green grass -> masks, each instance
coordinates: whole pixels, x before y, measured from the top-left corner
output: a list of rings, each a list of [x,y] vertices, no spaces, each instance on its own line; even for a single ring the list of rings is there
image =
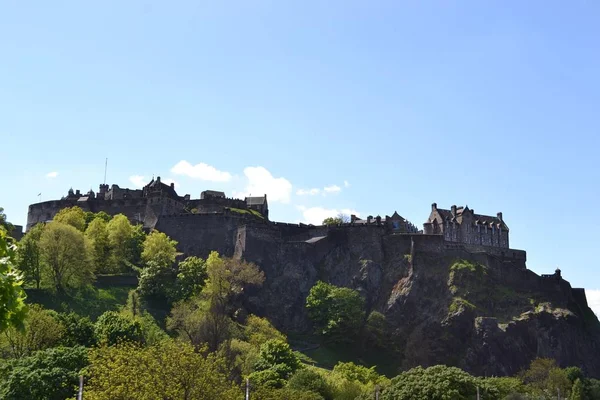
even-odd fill
[[[41,305],[46,308],[61,312],[69,312],[73,311],[82,316],[87,316],[94,320],[99,316],[106,311],[117,310],[126,303],[129,291],[134,287],[125,286],[101,287],[100,288],[90,287],[84,288],[77,292],[64,294],[54,293],[46,289],[26,289],[27,297],[27,303],[31,304],[36,303]]]
[[[450,313],[454,313],[458,311],[462,308],[473,310],[475,310],[476,306],[467,300],[460,297],[454,297],[449,307],[449,311]]]
[[[230,210],[229,211],[240,214],[245,214],[252,215],[259,218],[264,219],[264,217],[262,214],[255,210],[251,209],[242,209],[230,207],[226,209]]]
[[[450,266],[450,272],[466,271],[474,273],[482,273],[480,272],[486,273],[486,267],[479,264],[474,263],[464,260],[458,260]]]

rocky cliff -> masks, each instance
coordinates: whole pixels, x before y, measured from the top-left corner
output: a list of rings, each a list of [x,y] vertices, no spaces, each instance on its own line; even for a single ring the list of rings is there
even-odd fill
[[[472,251],[462,248],[446,246],[441,238],[410,235],[384,235],[379,229],[333,229],[325,236],[300,241],[286,240],[263,231],[245,231],[237,238],[236,255],[256,263],[265,271],[266,284],[250,296],[248,306],[254,312],[267,316],[285,331],[309,331],[311,327],[304,308],[305,299],[311,287],[319,280],[359,290],[366,299],[369,310],[378,310],[386,315],[398,363],[402,368],[443,364],[458,366],[472,373],[482,375],[512,375],[528,365],[536,357],[554,357],[561,366],[581,366],[591,376],[600,377],[600,324],[585,302],[585,296],[558,276],[542,277],[526,269],[524,260]]]

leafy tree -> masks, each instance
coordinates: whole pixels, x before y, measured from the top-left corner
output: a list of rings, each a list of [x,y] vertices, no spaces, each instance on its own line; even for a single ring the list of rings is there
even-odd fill
[[[90,319],[89,317],[83,317],[73,312],[68,313],[58,313],[56,317],[64,328],[64,330],[61,341],[63,345],[69,347],[81,345],[81,346],[90,347],[96,344],[95,327],[94,323]]]
[[[323,399],[328,400],[333,399],[333,390],[322,375],[310,369],[300,369],[292,375],[287,384],[288,388],[304,392],[315,392],[322,396]]]
[[[97,212],[99,213],[94,213],[90,211],[86,211],[84,215],[86,226],[90,226],[89,225],[93,220],[98,219],[102,220],[107,223],[111,220],[112,217],[110,215],[103,211]]]
[[[347,288],[338,287],[319,281],[310,291],[306,301],[306,306],[310,317],[318,331],[326,337],[334,341],[340,342],[352,340],[358,334],[364,319],[364,300],[357,291]]]
[[[4,227],[0,227],[0,333],[11,327],[22,327],[27,311],[25,303],[25,294],[22,288],[22,278],[18,273],[15,267],[16,263],[16,246],[8,236]]]
[[[98,318],[95,325],[95,333],[100,343],[105,343],[109,345],[113,345],[121,341],[141,342],[143,338],[143,334],[141,324],[137,321],[122,315],[114,311],[107,311]]]
[[[52,287],[58,291],[63,291],[68,287],[80,287],[90,283],[93,279],[93,265],[89,260],[87,253],[87,249],[83,233],[72,226],[53,221],[45,226],[40,239],[40,250],[44,267],[44,272],[52,283]]]
[[[278,340],[284,342],[287,340],[285,335],[272,326],[268,319],[259,317],[254,315],[249,315],[244,326],[244,333],[249,343],[254,346],[259,347],[268,340]]]
[[[441,400],[469,400],[475,398],[479,381],[472,376],[456,367],[450,367],[439,365],[427,368],[417,367],[403,373],[392,379],[390,387],[383,391],[381,398],[383,400],[407,400],[418,399]],[[483,398],[497,398],[497,393],[495,388],[484,389],[480,391]]]
[[[37,224],[31,228],[21,240],[18,249],[18,265],[19,269],[23,274],[25,281],[29,283],[35,283],[37,289],[39,290],[42,278],[42,264],[40,247],[39,242],[44,228],[44,224]]]
[[[323,225],[332,226],[339,225],[350,222],[350,218],[347,214],[340,213],[337,215],[338,216],[325,218],[322,223]]]
[[[142,270],[141,269],[138,286],[138,293],[143,297],[147,299],[151,298],[156,299],[162,302],[168,301],[175,296],[176,290],[176,275],[177,273],[173,265],[164,265],[150,260]]]
[[[74,207],[66,208],[62,209],[54,216],[53,221],[61,223],[72,226],[78,230],[84,233],[86,226],[85,212],[79,207]]]
[[[0,207],[0,227],[4,228],[7,232],[12,232],[12,231],[14,228],[14,226],[7,221],[7,217],[4,211],[4,207]]]
[[[112,272],[112,266],[110,262],[110,244],[106,221],[101,218],[94,218],[89,224],[85,232],[85,236],[89,239],[91,246],[91,257],[93,261],[95,271],[102,273],[107,273]]]
[[[108,237],[111,251],[111,260],[113,270],[121,272],[129,270],[139,261],[139,242],[141,229],[137,229],[133,227],[125,215],[119,214],[113,217],[108,223],[106,228],[108,233]]]
[[[180,399],[209,400],[219,399],[228,400],[238,400],[242,394],[239,388],[235,387],[222,370],[223,360],[213,355],[203,356],[204,351],[195,352],[193,346],[171,340],[165,340],[155,345],[142,348],[132,343],[122,343],[109,347],[102,346],[92,351],[90,357],[90,365],[87,370],[88,380],[86,388],[86,400],[110,400],[114,399],[145,400]]]
[[[264,274],[255,265],[244,261],[220,257],[217,252],[212,252],[206,262],[208,278],[202,292],[186,301],[177,303],[173,308],[167,323],[167,327],[178,332],[180,336],[197,346],[203,343],[207,343],[211,351],[216,351],[221,343],[229,339],[233,322],[230,317],[234,300],[238,295],[242,294],[245,288],[252,285],[260,285],[264,280]]]
[[[180,262],[179,261],[176,280],[176,292],[173,299],[174,301],[185,300],[189,298],[193,295],[199,293],[203,287],[208,276],[206,270],[206,261],[196,256],[191,256]]]
[[[261,345],[259,355],[255,365],[255,371],[261,371],[270,370],[276,372],[280,379],[286,380],[302,366],[299,358],[292,350],[288,344],[280,340],[272,339]]]
[[[369,368],[356,364],[352,362],[339,362],[334,366],[333,373],[338,375],[350,381],[356,381],[362,384],[367,384],[372,383],[374,384],[382,382],[385,378],[377,373],[374,366]]]
[[[252,400],[323,400],[323,397],[319,394],[315,392],[307,391],[301,391],[285,387],[280,389],[275,389],[268,387],[257,387],[255,391],[253,388],[252,395]]]
[[[265,370],[255,371],[250,374],[248,378],[251,383],[252,387],[265,388],[281,388],[285,386],[286,380],[282,378],[280,373],[274,369],[267,369]]]
[[[572,385],[568,378],[567,371],[558,368],[555,360],[544,358],[536,358],[530,365],[529,369],[521,373],[523,381],[531,390],[534,395],[541,396],[554,396],[558,390],[565,395],[570,391]]]
[[[171,239],[164,233],[154,230],[146,238],[143,245],[142,258],[145,264],[153,263],[160,266],[170,266],[174,264],[177,253],[176,248],[177,242]]]
[[[376,311],[372,311],[368,316],[365,328],[365,341],[367,345],[376,348],[384,349],[386,347],[387,339],[387,322],[385,317],[383,314]]]
[[[39,305],[35,304],[30,306],[28,314],[25,322],[24,329],[10,328],[5,330],[0,340],[0,348],[4,356],[16,358],[27,356],[36,351],[52,347],[58,345],[61,341],[65,330],[63,326],[56,318],[56,312],[44,309]]]
[[[82,347],[58,347],[39,351],[30,356],[6,361],[0,365],[0,375],[4,379],[0,379],[0,398],[7,400],[27,400],[31,399],[42,400],[63,400],[75,396],[80,372],[87,364],[87,350]]]
[[[571,394],[569,398],[569,400],[581,400],[584,398],[583,395],[583,386],[581,378],[577,378],[574,383],[572,387]]]

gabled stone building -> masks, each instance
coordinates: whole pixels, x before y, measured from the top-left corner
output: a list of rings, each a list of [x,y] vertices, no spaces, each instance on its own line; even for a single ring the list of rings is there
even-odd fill
[[[427,221],[424,225],[424,234],[443,234],[445,241],[505,248],[509,248],[509,229],[503,220],[503,216],[500,211],[495,217],[486,215],[476,214],[473,209],[469,209],[468,206],[462,207],[458,207],[454,204],[449,210],[438,208],[436,203],[433,203],[431,212]]]

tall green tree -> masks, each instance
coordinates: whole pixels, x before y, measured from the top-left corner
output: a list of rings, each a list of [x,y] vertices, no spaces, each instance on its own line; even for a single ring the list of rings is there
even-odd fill
[[[13,225],[11,224],[7,221],[7,217],[4,211],[4,207],[0,207],[0,227],[3,227],[7,232],[11,232],[13,229]]]
[[[145,236],[141,225],[133,226],[129,221],[126,216],[122,214],[118,214],[113,217],[107,225],[108,236],[110,245],[111,259],[114,271],[123,272],[131,271],[142,263],[140,257]]]
[[[107,273],[112,272],[112,265],[110,262],[110,244],[106,221],[101,218],[95,218],[88,225],[85,232],[85,236],[89,239],[91,247],[91,257],[93,261],[95,271],[102,273]]]
[[[53,221],[59,222],[65,224],[70,225],[74,227],[81,232],[85,231],[86,226],[85,213],[80,207],[74,206],[75,207],[66,208],[62,209],[54,216]]]
[[[57,291],[63,291],[68,288],[74,288],[83,286],[89,283],[93,280],[93,263],[89,260],[88,251],[83,233],[72,226],[53,221],[46,225],[40,239],[40,250],[44,267],[44,273],[48,278],[51,283],[51,287]]]
[[[27,308],[25,304],[25,294],[22,288],[22,278],[16,268],[16,246],[11,238],[9,238],[4,227],[0,225],[0,333],[11,327],[22,327],[27,312]]]
[[[164,233],[154,230],[146,238],[143,245],[142,260],[147,264],[151,262],[158,265],[171,266],[175,261],[177,253],[176,249],[177,241],[171,239]]]
[[[23,274],[25,281],[29,283],[35,283],[37,289],[40,288],[42,277],[42,262],[39,242],[44,228],[44,224],[37,224],[29,230],[21,240],[18,247],[18,265],[19,269]]]
[[[365,304],[364,300],[357,291],[347,288],[339,287],[320,281],[311,288],[306,301],[306,306],[310,318],[313,322],[318,332],[333,341],[340,342],[351,341],[355,339],[359,333],[364,320],[365,312]]]

